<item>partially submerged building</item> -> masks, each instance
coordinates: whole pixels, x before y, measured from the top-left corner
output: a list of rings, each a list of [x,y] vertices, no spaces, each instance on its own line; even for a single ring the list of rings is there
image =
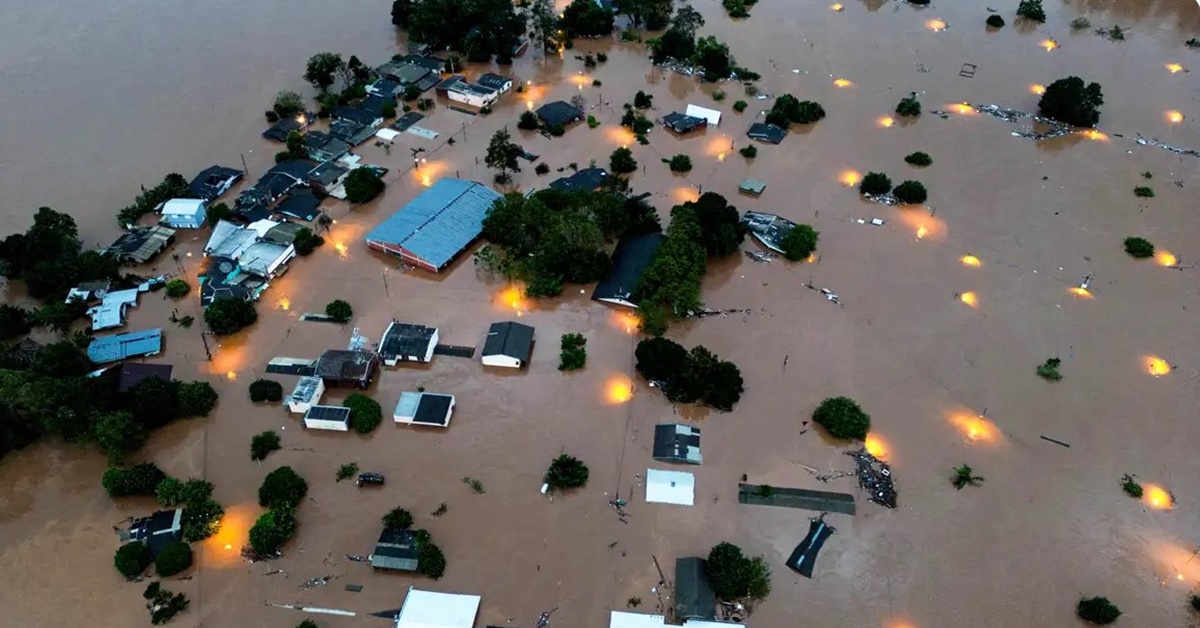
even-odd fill
[[[157,378],[167,382],[171,381],[173,366],[168,364],[130,363],[126,362],[114,368],[118,392],[125,393],[144,380]]]
[[[647,503],[659,503],[692,506],[694,502],[695,479],[693,473],[648,469],[646,476],[646,488],[645,499]]]
[[[158,354],[162,347],[162,328],[151,329],[94,338],[87,348],[88,357],[93,363],[100,364],[118,361],[134,357],[146,356]]]
[[[318,359],[314,367],[314,375],[322,379],[328,387],[356,387],[364,390],[369,387],[379,366],[379,356],[374,352],[363,350],[327,350]]]
[[[534,342],[534,327],[510,321],[507,322],[495,323],[490,326],[483,349],[481,360],[484,365],[511,368],[521,368],[529,363]]]
[[[427,363],[432,360],[434,350],[438,341],[438,329],[417,324],[407,323],[401,323],[393,319],[386,329],[381,339],[378,352],[381,359],[386,366],[395,366],[400,362],[414,362]]]
[[[413,531],[405,529],[395,529],[385,528],[382,532],[373,552],[369,558],[371,566],[377,570],[387,570],[412,572],[418,570],[420,550]]]
[[[567,177],[557,179],[548,185],[552,189],[567,191],[594,191],[599,189],[609,180],[610,174],[604,169],[597,167],[590,167],[579,170]]]
[[[156,557],[170,543],[182,540],[182,522],[183,508],[158,511],[149,516],[133,519],[128,532],[128,540],[132,542],[142,542],[148,547],[151,557]]]
[[[689,425],[673,423],[656,425],[652,453],[653,459],[666,462],[679,462],[691,464],[702,464],[702,457],[700,451],[700,429]]]
[[[783,253],[782,240],[797,224],[774,214],[746,211],[741,221],[753,238],[765,247],[778,253]]]
[[[664,240],[664,236],[659,231],[644,234],[628,235],[621,238],[612,255],[612,271],[595,286],[592,296],[593,300],[634,308],[638,307],[633,295],[644,273],[653,261],[656,252]]]
[[[107,253],[122,262],[144,263],[152,259],[174,242],[176,230],[162,226],[152,226],[135,228],[124,233],[107,249]]]
[[[362,108],[354,106],[343,106],[332,109],[330,113],[333,118],[340,120],[347,120],[366,127],[375,128],[382,124],[383,118],[381,114]]]
[[[418,590],[410,586],[408,593],[396,618],[394,628],[474,628],[481,597],[473,595],[444,593]]]
[[[482,184],[465,180],[444,178],[438,181],[368,233],[365,238],[369,248],[399,257],[402,261],[433,272],[439,272],[480,236],[484,219],[492,206],[502,195]]]
[[[476,83],[482,86],[493,90],[501,94],[508,92],[513,87],[513,82],[510,78],[493,73],[484,73],[477,79]]]
[[[350,409],[342,406],[311,405],[303,416],[303,423],[306,429],[317,429],[333,431],[350,431]]]
[[[689,104],[685,109],[685,115],[691,117],[704,119],[707,125],[715,127],[720,125],[721,112],[716,110]]]
[[[787,135],[787,130],[773,124],[763,123],[753,123],[746,134],[751,138],[773,144],[780,144]]]
[[[618,611],[611,611],[609,628],[665,628],[676,625],[667,623],[664,615]],[[687,619],[682,624],[683,628],[745,628],[744,624],[729,622],[712,621],[700,619]]]
[[[716,596],[709,582],[706,571],[707,560],[697,557],[682,557],[676,559],[675,572],[675,620],[689,619],[714,620],[716,609]]]
[[[140,293],[138,289],[130,289],[126,290],[104,292],[101,303],[88,309],[87,314],[92,322],[91,327],[92,331],[101,331],[118,327],[124,325],[127,308],[137,306]]]
[[[310,376],[303,376],[298,379],[296,386],[287,401],[290,412],[303,414],[308,412],[310,408],[318,405],[325,391],[324,381],[320,377]]]
[[[549,126],[565,126],[583,119],[585,115],[584,111],[565,101],[555,101],[546,104],[540,107],[536,110],[536,114],[541,122]]]
[[[331,195],[332,190],[343,183],[350,170],[334,161],[326,161],[309,173],[307,180],[308,184],[312,189],[327,195]]]
[[[268,220],[261,220],[244,227],[225,221],[218,222],[204,249],[204,255],[232,260],[238,265],[236,270],[268,280],[284,272],[284,265],[297,255],[292,244],[280,244],[267,238],[269,232],[281,224]]]
[[[455,406],[455,397],[451,395],[420,392],[403,392],[394,410],[393,418],[396,423],[446,428],[450,422]]]
[[[212,201],[225,193],[243,177],[243,171],[218,165],[213,165],[199,172],[189,185],[189,195],[207,201]]]
[[[216,300],[223,299],[256,300],[269,286],[269,282],[262,278],[241,272],[237,261],[226,257],[208,256],[202,260],[198,276],[200,284],[200,304],[206,307]]]
[[[767,183],[756,179],[748,178],[742,180],[739,184],[739,190],[758,197],[765,189]]]
[[[197,229],[205,226],[207,211],[206,201],[202,199],[194,199],[176,198],[166,201],[161,208],[161,217],[160,221],[175,229],[187,228],[192,229]]]
[[[702,129],[706,127],[708,123],[705,118],[688,115],[683,113],[673,112],[663,117],[663,126],[676,133],[683,134]]]
[[[446,97],[451,101],[477,108],[491,106],[497,102],[500,95],[497,90],[482,85],[470,83],[461,75],[455,75],[439,82],[436,86],[437,93]]]

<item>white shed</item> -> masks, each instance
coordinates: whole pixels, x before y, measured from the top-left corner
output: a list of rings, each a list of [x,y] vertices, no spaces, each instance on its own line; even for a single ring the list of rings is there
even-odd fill
[[[481,597],[473,595],[443,593],[420,590],[410,587],[395,622],[395,628],[472,628],[475,624]]]
[[[688,116],[705,119],[709,125],[715,127],[719,125],[721,114],[719,111],[690,104],[685,108],[685,114]]]
[[[665,503],[670,504],[692,506],[694,502],[695,479],[692,473],[648,469],[646,477],[646,502],[651,503]]]
[[[290,412],[297,413],[307,413],[312,406],[319,404],[325,390],[325,386],[321,377],[305,376],[299,379],[293,392],[287,401]]]
[[[342,406],[332,406],[312,405],[305,413],[303,421],[306,428],[339,431],[349,431],[350,409]]]
[[[175,198],[163,204],[161,212],[162,216],[161,221],[174,228],[199,228],[204,226],[206,218],[206,204],[204,200],[198,199],[189,199]]]
[[[499,92],[480,85],[458,81],[447,88],[447,97],[451,100],[479,108],[492,105],[499,99]]]
[[[638,613],[618,611],[611,611],[609,628],[664,628],[666,625],[664,616],[660,615],[645,613]]]

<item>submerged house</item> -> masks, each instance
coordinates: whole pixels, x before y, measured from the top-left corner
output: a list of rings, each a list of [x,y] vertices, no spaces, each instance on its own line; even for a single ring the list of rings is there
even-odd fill
[[[693,473],[647,469],[646,482],[645,502],[650,503],[661,503],[679,505],[692,506],[694,502],[695,479]]]
[[[327,161],[308,173],[307,182],[312,189],[324,194],[330,195],[333,189],[341,185],[350,170],[333,161]]]
[[[714,126],[719,126],[721,112],[716,110],[689,104],[685,109],[685,115],[691,117],[704,119],[707,125]]]
[[[327,386],[334,387],[356,387],[360,389],[365,389],[369,387],[379,366],[379,356],[373,352],[362,350],[327,350],[318,359],[314,367],[314,375],[322,379]]]
[[[432,360],[434,350],[438,341],[438,329],[417,324],[407,323],[401,323],[393,319],[386,329],[380,341],[378,353],[384,364],[388,366],[395,366],[400,362],[412,362],[427,363]]]
[[[191,196],[208,201],[216,199],[227,191],[243,177],[243,171],[218,165],[213,165],[199,172],[189,185],[189,192]]]
[[[182,522],[183,508],[158,511],[149,516],[133,519],[128,532],[128,541],[133,542],[142,542],[148,547],[151,557],[156,557],[170,543],[182,540]]]
[[[119,361],[134,357],[146,356],[158,354],[162,348],[162,328],[151,329],[94,338],[87,348],[87,356],[93,363],[100,364]]]
[[[787,130],[773,124],[763,123],[753,123],[746,134],[751,138],[773,144],[780,144],[787,135]]]
[[[417,571],[420,552],[419,546],[416,540],[414,531],[406,529],[397,529],[385,528],[382,532],[373,552],[369,558],[371,566],[376,570]]]
[[[237,261],[229,258],[209,255],[202,260],[198,276],[200,287],[200,304],[206,307],[216,300],[223,299],[256,300],[270,284],[264,279],[240,271]]]
[[[161,207],[161,217],[160,222],[164,223],[175,229],[187,228],[194,229],[200,228],[205,225],[207,210],[206,202],[201,199],[194,199],[177,198],[166,201]]]
[[[481,85],[460,81],[451,82],[446,88],[445,92],[448,99],[455,102],[478,108],[488,107],[496,103],[499,99],[499,93],[495,90]]]
[[[371,126],[360,124],[350,120],[344,119],[339,119],[331,122],[329,128],[330,135],[346,142],[352,146],[358,146],[375,135],[375,128]]]
[[[383,121],[382,115],[363,108],[352,106],[343,106],[331,109],[331,116],[340,120],[348,120],[357,124],[372,128],[378,127]]]
[[[493,73],[484,73],[477,79],[476,83],[482,86],[493,90],[501,94],[508,92],[513,87],[513,80],[507,77]]]
[[[579,170],[570,176],[557,179],[548,185],[552,189],[567,191],[575,191],[579,190],[592,191],[598,190],[609,180],[610,176],[606,170],[598,167],[590,167]]]
[[[99,305],[89,308],[86,313],[91,319],[92,323],[91,327],[92,331],[100,331],[115,328],[124,325],[127,307],[137,307],[140,292],[137,288],[125,290],[105,292]]]
[[[481,599],[475,595],[443,593],[419,590],[410,586],[407,595],[395,620],[394,628],[474,628]]]
[[[225,221],[218,222],[204,250],[205,255],[232,260],[237,263],[238,270],[268,280],[285,272],[284,264],[296,256],[295,247],[291,244],[283,245],[266,239],[267,234],[281,223],[261,219],[244,228]]]
[[[534,327],[510,321],[509,322],[495,323],[490,326],[485,342],[481,358],[483,365],[510,368],[521,368],[529,363],[534,342]]]
[[[585,114],[584,111],[565,101],[555,101],[546,104],[540,107],[536,110],[536,114],[541,122],[549,126],[553,126],[557,125],[564,126],[583,119]]]
[[[654,460],[669,462],[679,462],[691,464],[701,464],[702,458],[700,451],[700,429],[684,424],[660,424],[655,427],[652,455]]]
[[[394,410],[393,418],[396,423],[447,428],[454,410],[456,401],[453,395],[418,392],[403,392]]]
[[[315,429],[335,431],[350,431],[350,408],[342,406],[311,405],[306,411],[302,420],[306,429]]]
[[[676,559],[675,572],[675,619],[689,619],[710,620],[714,619],[716,610],[716,596],[709,582],[706,571],[707,560],[697,557],[682,557]]]
[[[638,307],[633,295],[644,273],[653,261],[656,252],[664,240],[664,236],[659,231],[644,234],[628,235],[621,238],[613,253],[611,272],[598,283],[592,294],[593,300],[634,308]]]
[[[144,263],[152,259],[174,242],[176,230],[162,226],[152,226],[150,227],[139,227],[124,233],[108,247],[107,252],[123,263]]]
[[[665,115],[663,120],[663,125],[670,130],[678,134],[684,134],[693,131],[705,128],[708,124],[706,119],[676,112]]]
[[[398,257],[404,262],[432,272],[441,271],[479,237],[487,212],[501,195],[483,184],[459,179],[444,178],[438,181],[368,233],[365,238],[369,248]]]
[[[773,214],[748,211],[743,216],[741,222],[747,229],[752,237],[765,247],[777,253],[783,253],[782,240],[796,226],[793,222]]]
[[[313,376],[303,376],[298,379],[296,386],[287,401],[289,410],[293,413],[307,413],[311,407],[318,405],[325,391],[324,381],[320,378]]]

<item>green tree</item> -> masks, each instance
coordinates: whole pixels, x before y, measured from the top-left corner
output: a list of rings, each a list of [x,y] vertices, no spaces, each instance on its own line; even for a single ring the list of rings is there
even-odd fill
[[[625,147],[619,147],[613,151],[610,157],[610,169],[613,173],[620,174],[634,173],[637,169],[638,165],[629,148]]]
[[[0,304],[0,340],[9,340],[26,334],[32,329],[31,321],[32,313],[18,306],[7,304]]]
[[[283,395],[283,386],[278,382],[273,380],[260,378],[256,380],[249,385],[249,394],[252,402],[277,402],[281,400]]]
[[[726,601],[732,601],[741,599],[760,600],[769,595],[771,589],[770,572],[763,557],[748,558],[739,547],[727,542],[723,542],[711,548],[706,565],[706,574],[713,589],[719,599]]]
[[[93,369],[93,365],[79,346],[70,340],[62,340],[42,347],[37,353],[31,366],[31,370],[38,375],[54,378],[65,378],[82,376]]]
[[[325,310],[326,315],[335,321],[341,323],[346,323],[352,318],[353,314],[352,306],[346,301],[338,299],[327,304]]]
[[[712,192],[705,192],[697,200],[684,203],[684,207],[692,209],[700,231],[699,241],[710,257],[724,257],[737,252],[746,234],[746,228],[741,222],[737,208],[729,203],[722,195]]]
[[[729,51],[728,46],[712,36],[705,36],[696,40],[695,51],[693,57],[697,65],[702,69],[705,80],[715,81],[729,78],[735,69],[735,62]]]
[[[668,381],[683,369],[688,360],[688,352],[683,346],[669,339],[660,337],[645,338],[639,342],[635,350],[635,368],[642,377],[651,382],[657,381],[662,382]]]
[[[545,482],[553,489],[559,490],[579,488],[587,484],[590,469],[581,460],[566,454],[561,454],[552,461],[545,475]]]
[[[159,553],[154,562],[157,575],[161,577],[169,577],[188,569],[193,563],[193,554],[189,544],[181,541],[176,541],[167,544]]]
[[[156,487],[167,476],[155,464],[147,462],[138,464],[128,468],[111,467],[102,475],[102,485],[111,497],[121,497],[139,495],[152,496],[156,494]]]
[[[1050,358],[1037,367],[1036,371],[1039,376],[1049,381],[1057,381],[1062,379],[1062,376],[1058,369],[1061,363],[1060,358]]]
[[[419,87],[415,84],[410,83],[405,86],[401,98],[408,103],[416,100],[420,97],[422,92]]]
[[[371,201],[383,191],[385,186],[378,173],[374,169],[366,167],[359,167],[351,171],[347,176],[343,184],[346,194],[346,200],[351,203],[359,204]]]
[[[824,399],[811,416],[815,422],[825,428],[835,438],[844,439],[865,440],[870,427],[870,416],[862,410],[854,400],[846,397],[834,397]]]
[[[182,518],[183,539],[189,542],[196,542],[211,537],[219,531],[222,518],[225,512],[223,507],[213,499],[206,497],[202,499],[191,499],[186,502]]]
[[[510,179],[508,172],[510,170],[519,172],[520,168],[518,160],[524,150],[518,145],[511,141],[511,137],[506,129],[500,129],[495,132],[489,143],[485,157],[485,163],[488,168],[497,170],[496,181],[502,184],[507,183]]]
[[[865,195],[878,196],[888,193],[892,188],[891,180],[886,174],[875,172],[868,172],[864,177],[860,183],[859,188],[860,193]]]
[[[344,63],[340,55],[332,52],[320,52],[309,58],[303,78],[324,94],[334,82],[337,73],[344,67]]]
[[[1093,624],[1102,625],[1110,624],[1116,621],[1122,613],[1119,608],[1105,597],[1082,598],[1077,605],[1077,615],[1083,620]]]
[[[343,406],[350,409],[350,415],[349,419],[351,427],[360,434],[367,434],[373,431],[382,421],[382,409],[379,403],[370,397],[360,393],[351,393],[343,402]]]
[[[435,543],[427,542],[421,543],[419,551],[417,572],[427,576],[435,580],[440,579],[444,574],[446,562],[443,552]]]
[[[690,157],[685,154],[677,154],[666,160],[672,172],[683,173],[689,172],[692,168],[692,163]]]
[[[595,37],[612,34],[614,18],[613,13],[590,0],[574,0],[563,9],[560,25],[568,38],[579,37]]]
[[[821,105],[813,101],[800,101],[789,93],[778,97],[770,110],[766,115],[766,122],[787,129],[792,123],[803,124],[809,124],[814,123],[825,117],[826,113]]]
[[[129,412],[117,412],[102,416],[96,421],[94,436],[101,449],[106,455],[110,464],[118,465],[123,464],[128,455],[136,452],[145,442],[147,435],[145,428]]]
[[[536,130],[540,124],[537,115],[532,111],[526,110],[520,116],[517,125],[518,128],[524,130]],[[549,1],[547,0],[538,0],[541,1]]]
[[[85,302],[80,299],[73,299],[68,302],[50,302],[43,305],[33,312],[31,323],[36,326],[43,326],[64,334],[70,331],[73,323],[85,315],[88,308]]]
[[[797,262],[808,258],[816,249],[819,238],[819,233],[809,225],[799,223],[782,238],[780,245],[786,258],[791,261]]]
[[[249,543],[254,552],[260,556],[268,556],[276,553],[294,536],[297,524],[294,506],[283,504],[279,504],[261,515],[249,532]]]
[[[1080,77],[1070,76],[1055,81],[1046,88],[1038,103],[1040,115],[1068,124],[1080,127],[1094,127],[1098,122],[1100,114],[1099,109],[1104,103],[1101,86],[1094,82],[1086,85]]]
[[[156,501],[161,505],[165,507],[173,507],[185,501],[184,492],[184,483],[176,478],[170,477],[166,477],[157,484],[155,490]]]
[[[921,113],[921,105],[914,92],[912,95],[901,100],[898,104],[895,111],[899,115],[903,117],[918,117]]]
[[[917,204],[925,202],[927,198],[927,192],[924,186],[920,182],[912,180],[906,180],[894,188],[893,193],[895,197],[900,203],[907,204]]]
[[[1005,26],[1005,21],[1001,16],[993,14],[988,16],[985,21],[986,25],[992,28],[1001,28]]]
[[[953,469],[952,483],[957,490],[961,490],[964,486],[975,486],[984,481],[984,477],[975,476],[973,469],[968,465],[964,464]]]
[[[391,11],[391,16],[393,25],[403,28],[407,26],[408,19],[413,9],[414,0],[394,0]]]
[[[932,164],[932,158],[926,153],[918,151],[907,155],[904,159],[905,162],[918,167],[925,167]]]
[[[694,205],[689,203],[672,208],[671,219],[663,241],[635,290],[634,295],[642,315],[642,330],[653,335],[662,334],[671,316],[684,316],[700,307],[700,284],[706,268],[707,255],[702,240],[702,232]]]
[[[396,118],[397,112],[395,103],[390,100],[385,101],[381,107],[381,115],[386,119],[391,119]]]
[[[382,523],[385,529],[400,530],[408,530],[413,524],[413,518],[410,512],[397,506],[382,517]]]
[[[151,563],[152,559],[149,549],[143,542],[131,542],[118,547],[114,557],[114,565],[119,573],[131,580],[142,574]]]
[[[282,506],[293,507],[297,506],[307,493],[308,484],[295,470],[288,466],[283,466],[269,473],[265,478],[258,491],[259,504],[264,507],[275,508]]]
[[[271,430],[267,430],[259,433],[252,437],[250,452],[250,457],[252,461],[259,461],[263,460],[272,452],[281,449],[280,439],[279,434]]]
[[[151,377],[138,382],[125,393],[125,407],[139,423],[151,430],[161,427],[180,417],[178,393],[178,387],[172,382],[156,377]]]
[[[1041,0],[1020,0],[1016,15],[1030,20],[1035,22],[1044,23],[1046,19],[1046,15],[1042,5]]]
[[[234,334],[246,327],[254,324],[257,320],[257,313],[252,303],[242,299],[232,298],[217,298],[206,307],[204,311],[205,322],[213,333],[219,336]]]
[[[584,368],[587,356],[586,347],[586,339],[581,333],[570,333],[561,335],[560,346],[560,361],[559,370],[578,370]]]
[[[290,118],[305,111],[305,107],[303,99],[298,93],[288,90],[283,90],[278,92],[273,103],[272,111],[280,118]]]
[[[558,18],[555,12],[553,0],[533,0],[529,7],[529,20],[533,40],[538,44],[541,50],[546,51],[555,49],[558,42],[557,32],[558,28]]]
[[[185,280],[178,278],[166,282],[165,291],[168,297],[176,299],[187,296],[191,291],[189,286]]]
[[[297,232],[293,241],[293,245],[298,255],[303,256],[308,256],[318,247],[324,244],[324,239],[320,236],[315,235],[308,227],[302,227]]]
[[[209,226],[214,226],[223,220],[227,221],[233,217],[233,211],[224,203],[219,202],[212,205],[207,209],[206,216],[206,221]]]
[[[218,400],[218,394],[210,384],[201,381],[183,382],[175,381],[177,391],[180,417],[207,417],[215,407]]]
[[[1126,253],[1137,259],[1145,259],[1153,256],[1155,251],[1154,245],[1149,241],[1140,237],[1127,237],[1124,241],[1124,246]]]
[[[313,620],[309,619],[305,619],[296,626],[296,628],[320,628]],[[395,4],[401,4],[399,3],[404,2],[407,0],[397,0]]]

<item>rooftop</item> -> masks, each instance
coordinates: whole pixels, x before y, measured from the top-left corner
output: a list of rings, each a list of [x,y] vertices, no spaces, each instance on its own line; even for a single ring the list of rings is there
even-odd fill
[[[533,327],[515,322],[509,322],[494,323],[490,326],[483,350],[482,356],[501,355],[517,359],[524,363],[528,362],[532,352],[533,340],[535,331]]]
[[[150,551],[151,556],[157,556],[162,549],[171,542],[181,540],[182,536],[182,508],[157,511],[146,517],[136,518],[132,521],[129,532],[129,540],[144,542]]]
[[[320,400],[322,389],[322,381],[319,377],[309,376],[303,376],[298,379],[296,386],[289,398],[289,403],[304,404],[313,404]]]
[[[632,295],[640,282],[642,276],[653,260],[656,252],[664,240],[664,236],[658,232],[623,236],[612,254],[612,271],[598,283],[592,294],[592,299],[632,307],[638,307]]]
[[[419,424],[444,427],[448,424],[451,410],[454,404],[454,397],[450,395],[427,393],[422,393],[412,423]]]
[[[395,628],[470,628],[474,626],[481,598],[473,595],[442,593],[420,590],[410,587],[395,624]]]
[[[106,292],[103,296],[101,304],[88,309],[87,313],[92,321],[92,331],[98,331],[118,327],[124,324],[126,308],[131,305],[136,306],[139,296],[139,290],[135,289]]]
[[[702,461],[700,450],[700,429],[691,426],[682,424],[659,424],[655,428],[652,457],[657,460],[683,462],[699,465]]]
[[[157,378],[169,382],[173,371],[173,366],[169,364],[127,363],[119,365],[117,372],[117,388],[119,392],[126,392],[145,379]]]
[[[306,412],[304,416],[304,420],[312,420],[329,421],[349,425],[350,408],[342,406],[312,405]]]
[[[160,327],[152,329],[105,336],[95,338],[89,345],[87,349],[88,358],[93,362],[98,364],[117,361],[133,357],[158,354],[162,347],[162,331]]]
[[[308,176],[309,180],[322,185],[327,186],[333,185],[341,177],[350,171],[333,161],[327,161],[310,172]]]
[[[174,240],[176,230],[162,226],[153,226],[151,227],[140,227],[124,233],[108,248],[108,252],[122,261],[130,261],[138,263],[145,263],[162,251]]]
[[[693,473],[648,469],[646,476],[646,488],[645,499],[647,503],[664,503],[668,504],[692,506],[694,502],[695,479]]]
[[[716,596],[709,583],[706,571],[706,560],[698,557],[682,557],[676,559],[675,572],[675,619],[699,619],[706,620],[715,618]]]
[[[366,237],[367,242],[383,248],[399,248],[423,260],[435,269],[442,269],[478,237],[482,230],[483,220],[500,194],[479,183],[463,180],[446,178],[439,181],[373,229]]]
[[[276,208],[276,212],[304,221],[310,222],[320,214],[321,200],[314,195],[308,188],[295,188]]]
[[[401,90],[399,82],[389,78],[381,78],[366,87],[368,92],[393,96]]]
[[[331,115],[338,119],[349,120],[361,125],[370,126],[374,124],[381,116],[381,115],[362,108],[350,106],[336,107],[331,111]]]
[[[505,89],[506,85],[511,87],[512,79],[504,76],[489,72],[481,75],[476,81],[478,84],[496,91],[501,91]]]
[[[686,133],[699,128],[705,127],[707,123],[706,119],[675,112],[665,115],[663,121],[664,126],[678,133]]]
[[[775,144],[780,144],[787,134],[787,131],[776,125],[764,123],[753,123],[747,133],[749,137]]]
[[[261,134],[264,138],[281,142],[286,142],[288,135],[293,131],[298,131],[303,127],[298,121],[290,117],[281,119]]]
[[[413,531],[408,530],[384,529],[381,534],[370,559],[371,566],[378,569],[387,569],[407,571],[415,571],[418,566],[418,560],[420,553]]]
[[[423,325],[392,321],[384,333],[379,346],[379,353],[384,359],[406,356],[419,356],[423,358],[429,353],[430,344],[434,343],[437,329]]]
[[[189,193],[196,197],[207,200],[215,199],[226,191],[232,185],[242,178],[243,171],[218,165],[213,165],[199,172],[189,185]]]
[[[238,260],[240,266],[245,272],[265,277],[273,272],[274,268],[280,260],[293,252],[290,245],[282,245],[265,241],[257,241],[248,246]]]
[[[373,352],[361,350],[326,350],[317,361],[315,368],[315,375],[325,380],[332,380],[336,382],[352,382],[365,384],[373,378],[374,372],[378,364],[378,356]]]
[[[567,177],[560,178],[550,183],[549,188],[568,191],[581,190],[592,191],[602,186],[609,178],[609,173],[604,169],[597,167],[589,167],[578,171]]]
[[[227,221],[221,220],[214,228],[204,249],[205,255],[239,260],[243,253],[259,239],[259,233],[254,230],[236,225]]]
[[[764,246],[773,251],[782,253],[783,249],[781,244],[784,237],[796,226],[793,222],[773,214],[746,211],[741,221],[746,227],[752,236]]]
[[[294,223],[285,221],[277,224],[269,229],[266,233],[261,236],[263,240],[277,244],[284,245],[291,245],[299,232],[307,227]]]
[[[584,116],[584,112],[580,109],[564,101],[555,101],[546,104],[538,108],[536,112],[537,116],[547,124],[552,125],[565,125],[576,120],[580,119]]]

